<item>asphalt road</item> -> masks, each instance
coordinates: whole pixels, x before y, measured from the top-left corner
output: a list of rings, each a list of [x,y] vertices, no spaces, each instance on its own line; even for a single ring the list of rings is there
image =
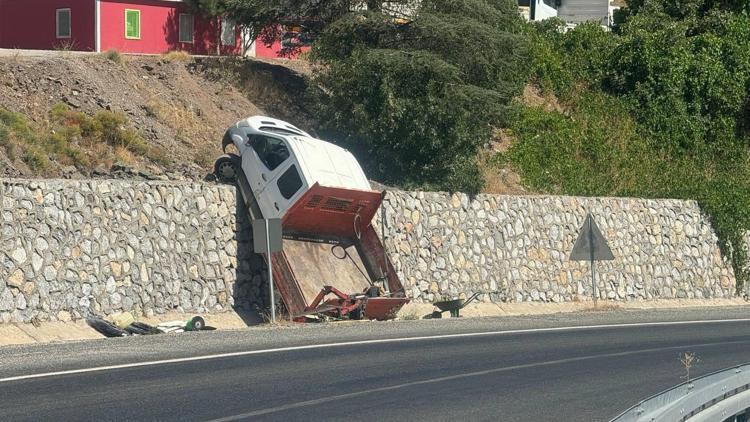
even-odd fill
[[[547,318],[488,319],[475,323],[469,321],[367,325],[366,334],[345,334],[363,331],[361,323],[332,328],[245,331],[178,337],[177,345],[196,344],[192,353],[174,347],[170,354],[164,336],[0,350],[0,386],[0,420],[161,420],[189,421],[230,420],[308,420],[437,421],[450,420],[527,421],[531,420],[586,421],[607,420],[641,399],[680,382],[684,371],[677,356],[689,350],[701,358],[694,372],[698,375],[750,360],[750,321],[698,322],[671,324],[641,325],[643,321],[676,319],[654,312],[647,318],[634,314],[614,316],[595,317],[595,323],[609,326],[558,329],[553,327],[583,325],[588,315]],[[212,358],[11,380],[7,377],[39,374],[47,370],[79,370],[102,364],[135,363],[159,359],[203,356],[210,351],[236,353]],[[336,331],[351,344],[323,347]],[[247,337],[265,338],[271,334],[254,348]],[[742,308],[730,316],[738,318],[747,312]],[[687,314],[683,316],[705,319],[713,316]],[[204,344],[213,344],[217,349],[205,350]],[[46,368],[44,361],[57,362]],[[482,329],[467,330],[472,324]]]

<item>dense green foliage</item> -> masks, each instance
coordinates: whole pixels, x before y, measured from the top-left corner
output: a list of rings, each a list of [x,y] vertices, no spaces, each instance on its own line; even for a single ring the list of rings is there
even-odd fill
[[[368,175],[384,182],[410,186],[417,185],[454,190],[479,191],[484,183],[475,162],[476,152],[488,139],[493,125],[501,125],[507,120],[512,99],[520,93],[525,81],[526,42],[521,33],[523,24],[512,0],[424,0],[412,19],[404,20],[383,11],[371,11],[350,13],[329,26],[321,35],[313,50],[313,58],[326,64],[316,77],[318,114],[330,138],[335,139],[352,149],[367,168]]]
[[[209,0],[188,0],[192,2],[215,2],[220,1],[224,7],[222,12],[226,13],[242,25],[252,39],[260,37],[262,41],[269,45],[278,39],[281,34],[281,25],[293,26],[299,29],[298,41],[313,41],[331,24],[361,5],[361,0]],[[299,43],[286,43],[282,51],[286,55],[300,52]],[[382,2],[369,0],[366,3],[376,9],[380,6]]]
[[[398,12],[383,9],[385,2],[369,1],[367,10],[352,8],[356,2],[345,0],[319,2],[312,0],[227,0],[230,13],[259,28],[279,22],[299,25],[315,42],[312,58],[322,65],[315,78],[312,103],[328,137],[349,146],[365,164],[370,177],[403,186],[478,191],[483,184],[476,162],[477,152],[489,141],[492,128],[510,128],[516,140],[509,152],[494,157],[497,165],[511,165],[521,174],[523,182],[538,191],[565,194],[682,198],[697,200],[708,214],[741,283],[748,279],[744,266],[747,255],[741,238],[750,227],[750,3],[743,0],[633,0],[617,15],[615,31],[609,32],[594,24],[585,24],[565,33],[559,20],[525,25],[519,18],[514,0],[422,0]],[[545,98],[542,108],[523,103],[519,95],[525,83],[537,87]]]
[[[747,279],[744,264],[747,254],[743,247],[742,236],[750,227],[750,35],[750,19],[739,3],[707,1],[664,2],[647,0],[633,3],[616,33],[607,33],[592,25],[583,25],[563,35],[554,22],[530,26],[529,37],[533,40],[532,79],[548,95],[557,95],[565,109],[565,114],[526,106],[512,126],[518,138],[508,157],[528,184],[539,190],[569,194],[683,198],[697,200],[709,215],[727,253],[731,258],[739,283]]]

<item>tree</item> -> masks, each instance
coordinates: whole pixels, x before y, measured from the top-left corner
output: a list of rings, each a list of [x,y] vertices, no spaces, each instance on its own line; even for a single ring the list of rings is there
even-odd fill
[[[406,20],[389,9],[354,11],[341,17],[323,31],[313,49],[313,57],[324,65],[317,75],[319,116],[330,136],[355,151],[372,176],[384,181],[406,185],[477,192],[483,185],[475,160],[477,150],[488,141],[493,126],[502,126],[508,116],[512,99],[520,93],[527,76],[525,65],[527,54],[525,38],[521,33],[523,24],[513,0],[423,0]]]
[[[213,20],[216,33],[216,54],[221,56],[221,49],[222,29],[221,21],[229,9],[227,0],[184,0],[190,10],[195,14],[202,17]]]
[[[333,23],[355,10],[364,10],[362,0],[225,0],[227,6],[226,12],[246,29],[251,39],[259,38],[264,42],[269,44],[277,40],[281,34],[281,26],[286,25],[300,28],[299,38],[311,42],[317,39],[324,30]],[[373,0],[367,0],[364,4],[368,10],[389,10],[395,7],[406,6],[418,0],[387,1]],[[285,48],[282,53],[290,54],[298,51],[298,46],[291,45]]]
[[[629,0],[627,6],[619,11],[614,18],[618,28],[630,18],[641,13],[651,15],[661,13],[672,19],[680,20],[702,18],[716,11],[741,12],[750,12],[750,3],[746,0]]]

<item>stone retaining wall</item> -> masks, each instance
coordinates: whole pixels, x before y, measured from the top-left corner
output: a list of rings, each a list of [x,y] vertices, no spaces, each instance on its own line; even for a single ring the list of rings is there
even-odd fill
[[[242,214],[235,219],[235,189],[227,186],[186,183],[112,181],[37,181],[11,180],[0,183],[2,201],[0,239],[0,322],[43,320],[66,320],[83,316],[90,312],[107,315],[119,311],[132,311],[138,314],[162,313],[171,310],[190,312],[223,311],[234,305],[237,298],[243,299],[238,305],[249,306],[263,296],[262,260],[252,253],[246,220]]]
[[[722,256],[708,221],[694,201],[599,198],[479,195],[472,199],[462,194],[393,191],[388,193],[385,204],[387,249],[410,295],[417,301],[432,301],[480,292],[482,301],[503,302],[556,302],[590,300],[592,287],[589,264],[568,259],[587,212],[591,212],[614,253],[615,260],[599,262],[596,268],[598,294],[601,299],[624,300],[664,298],[724,298],[734,295],[735,278],[730,264]]]
[[[127,181],[4,180],[0,184],[0,323],[77,319],[91,312],[106,315],[124,310],[146,315],[174,310],[189,312],[219,312],[235,307],[264,306],[267,293],[263,260],[252,252],[251,230],[244,213],[236,213],[236,191],[233,187],[211,184]],[[589,300],[591,289],[588,263],[568,261],[568,256],[588,209],[594,214],[617,259],[597,264],[599,297],[614,300],[665,298],[719,298],[733,296],[735,281],[731,267],[719,252],[716,237],[694,201],[597,198],[478,196],[474,198],[458,194],[389,191],[386,197],[386,247],[411,298],[426,302],[480,292],[482,301],[504,302]]]

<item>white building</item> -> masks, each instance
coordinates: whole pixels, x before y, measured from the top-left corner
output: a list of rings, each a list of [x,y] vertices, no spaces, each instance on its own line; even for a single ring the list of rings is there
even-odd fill
[[[574,26],[582,22],[593,21],[600,23],[602,26],[609,27],[612,25],[612,18],[614,11],[620,7],[615,6],[611,0],[520,0],[519,5],[522,14],[528,17],[529,21],[541,21],[553,17],[559,17],[571,26]]]

